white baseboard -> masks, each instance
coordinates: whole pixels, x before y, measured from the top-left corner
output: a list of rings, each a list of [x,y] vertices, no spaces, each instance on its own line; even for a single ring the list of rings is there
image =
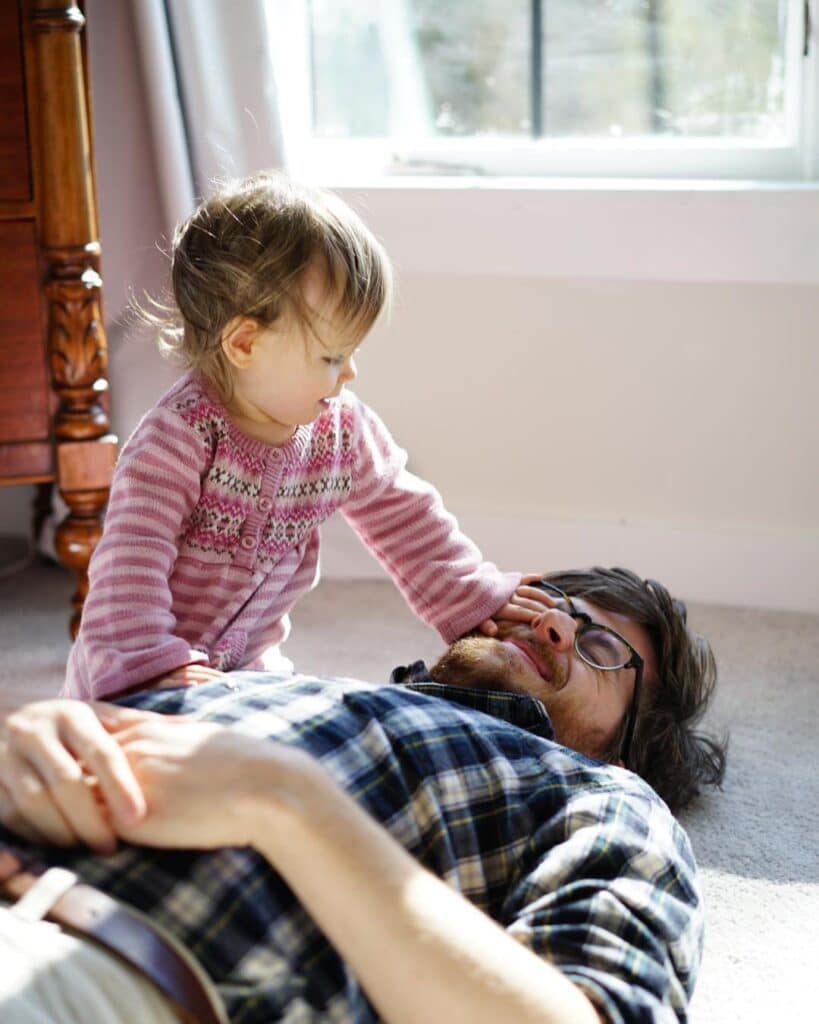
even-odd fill
[[[585,523],[541,523],[464,514],[458,517],[463,529],[479,545],[484,554],[505,569],[535,571],[593,565],[621,565],[662,581],[676,595],[688,601],[819,613],[819,532],[724,532],[688,530],[656,525],[631,526]],[[334,517],[322,527],[322,573],[325,578],[369,579],[384,578],[384,573],[339,515]]]

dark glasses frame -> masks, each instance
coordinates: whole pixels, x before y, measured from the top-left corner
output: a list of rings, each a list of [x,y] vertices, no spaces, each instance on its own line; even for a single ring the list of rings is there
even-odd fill
[[[616,671],[632,667],[635,671],[635,681],[631,700],[626,718],[626,726],[619,752],[620,759],[626,767],[630,767],[631,747],[637,719],[642,680],[644,669],[644,660],[632,645],[620,634],[610,627],[596,622],[588,614],[577,609],[569,595],[547,580],[543,579],[530,585],[564,602],[566,606],[565,612],[581,624],[575,632],[574,643],[575,653],[587,664],[602,671]],[[599,664],[584,654],[579,645],[583,635],[592,629],[601,630],[617,638],[630,651],[630,657],[621,664],[608,666]]]

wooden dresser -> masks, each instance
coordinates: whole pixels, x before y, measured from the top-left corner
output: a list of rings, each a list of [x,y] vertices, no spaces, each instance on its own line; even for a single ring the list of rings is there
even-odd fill
[[[77,583],[71,629],[75,634],[87,588],[87,562],[101,534],[101,515],[107,500],[116,452],[116,439],[111,436],[106,397],[106,344],[101,312],[101,279],[83,12],[78,4],[53,0],[4,0],[0,20],[0,485],[39,483],[34,514],[42,516],[55,482],[70,511],[55,534],[58,558],[76,574]]]

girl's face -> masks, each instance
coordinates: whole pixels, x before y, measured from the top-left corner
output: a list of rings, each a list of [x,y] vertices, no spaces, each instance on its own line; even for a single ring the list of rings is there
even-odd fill
[[[315,313],[313,330],[300,323],[295,316],[286,315],[272,328],[252,330],[248,335],[239,361],[232,358],[234,379],[234,396],[227,408],[243,431],[270,444],[283,444],[291,437],[298,425],[312,423],[357,375],[354,356],[361,339],[356,332],[339,324],[337,317],[321,315],[328,305],[322,284],[307,277],[304,290],[306,300]]]

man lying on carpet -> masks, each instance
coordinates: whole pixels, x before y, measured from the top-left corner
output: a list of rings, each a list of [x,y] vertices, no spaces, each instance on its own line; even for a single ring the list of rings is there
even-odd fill
[[[214,1020],[194,982],[201,966],[234,1021],[543,1022],[684,1020],[701,953],[703,919],[695,866],[685,833],[645,782],[616,763],[638,771],[676,808],[723,775],[724,748],[692,730],[711,696],[715,677],[712,651],[686,627],[685,608],[660,585],[619,569],[553,573],[545,584],[549,605],[528,626],[505,626],[499,638],[472,637],[456,642],[428,672],[420,663],[395,672],[390,686],[339,680],[237,673],[226,682],[133,695],[118,706],[59,701],[31,705],[9,718],[0,754],[0,817],[28,842],[5,832],[0,874],[9,877],[7,903],[30,885],[19,866],[35,873],[56,863],[145,915],[133,928],[163,930],[197,958],[187,987],[134,959],[171,997],[168,1017],[138,1004],[159,994],[112,956],[100,975],[75,962],[92,944],[37,919],[75,877],[50,870],[15,907],[0,911],[5,986],[2,1019],[27,1020],[20,1007],[36,1001],[51,1021]],[[108,857],[36,845],[38,841],[108,847],[113,833],[129,844]],[[87,891],[81,884],[57,901],[51,916],[68,920],[64,906]],[[56,940],[75,943],[66,960],[51,952]]]

